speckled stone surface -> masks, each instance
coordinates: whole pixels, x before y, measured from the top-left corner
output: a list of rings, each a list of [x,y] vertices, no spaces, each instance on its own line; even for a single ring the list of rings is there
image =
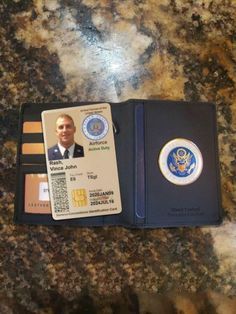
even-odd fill
[[[125,1],[111,0],[21,0],[0,0],[0,171],[0,313],[228,313],[236,313],[236,133],[236,1],[129,0]],[[223,204],[225,212],[224,223],[219,227],[143,230],[131,230],[119,227],[107,228],[78,228],[13,225],[13,208],[15,185],[15,162],[19,105],[24,102],[85,101],[106,101],[119,102],[130,98],[212,101],[217,104]]]

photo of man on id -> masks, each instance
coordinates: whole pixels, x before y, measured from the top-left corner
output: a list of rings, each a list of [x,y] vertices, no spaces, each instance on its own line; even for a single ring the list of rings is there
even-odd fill
[[[63,113],[57,117],[56,121],[55,132],[58,139],[58,140],[57,144],[53,146],[48,149],[48,159],[51,160],[57,160],[73,158],[84,157],[84,151],[83,146],[82,146],[75,142],[74,137],[74,136],[76,132],[76,127],[73,119],[70,115]]]

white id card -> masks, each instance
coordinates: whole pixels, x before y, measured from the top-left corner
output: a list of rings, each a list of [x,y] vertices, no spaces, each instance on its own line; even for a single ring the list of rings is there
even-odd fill
[[[117,214],[121,212],[121,203],[114,138],[110,105],[106,103],[44,111],[42,114],[42,121],[46,155],[50,197],[52,211],[52,215],[55,220]]]

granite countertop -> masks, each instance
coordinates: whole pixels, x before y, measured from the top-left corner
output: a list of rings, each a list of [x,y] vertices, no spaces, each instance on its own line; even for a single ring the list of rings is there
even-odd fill
[[[228,313],[236,313],[236,158],[236,5],[234,1],[131,0],[127,1],[109,0],[13,0],[1,0],[0,5],[0,113],[1,124],[0,135],[1,142],[0,151],[0,210],[0,313]],[[119,102],[131,98],[213,101],[217,106],[223,206],[225,214],[223,224],[218,227],[132,230],[119,227],[93,228],[45,227],[13,224],[16,163],[17,128],[20,105],[25,102],[45,102],[104,101]]]

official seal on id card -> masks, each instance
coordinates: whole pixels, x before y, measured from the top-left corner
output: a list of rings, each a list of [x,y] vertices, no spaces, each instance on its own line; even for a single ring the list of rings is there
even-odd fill
[[[118,174],[115,148],[111,110],[110,105],[105,103],[60,109],[43,111],[42,116],[43,133],[44,137],[49,187],[52,215],[55,220],[78,218],[96,216],[116,214],[121,213],[121,201]]]

